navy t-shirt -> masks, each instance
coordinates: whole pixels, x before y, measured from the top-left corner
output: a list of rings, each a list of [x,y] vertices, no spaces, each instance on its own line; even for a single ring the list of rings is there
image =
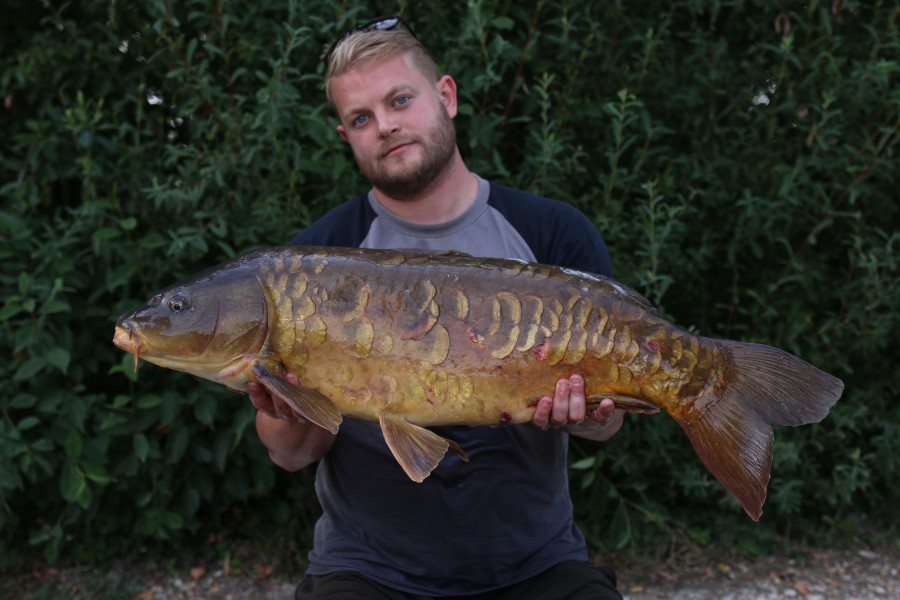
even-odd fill
[[[409,480],[387,447],[378,424],[345,417],[334,444],[317,467],[316,490],[323,514],[315,526],[314,549],[310,552],[308,574],[317,575],[349,569],[398,590],[421,595],[458,595],[485,592],[517,583],[563,561],[588,559],[584,540],[573,520],[567,475],[568,434],[554,429],[543,431],[529,424],[503,427],[435,427],[436,432],[459,443],[471,460],[467,463],[450,452],[422,484]],[[437,225],[420,225],[401,220],[381,206],[371,192],[343,203],[291,240],[297,245],[456,250],[479,256],[522,259],[612,276],[612,267],[605,244],[589,220],[571,205],[480,180],[476,202],[459,218]]]

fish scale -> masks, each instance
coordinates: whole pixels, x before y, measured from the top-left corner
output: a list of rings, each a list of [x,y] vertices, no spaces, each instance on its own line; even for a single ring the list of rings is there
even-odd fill
[[[245,391],[248,381],[257,381],[304,418],[336,434],[344,415],[379,422],[388,446],[411,479],[422,482],[450,448],[465,458],[465,449],[427,429],[437,425],[516,425],[531,421],[538,398],[551,393],[558,379],[581,373],[590,407],[608,397],[622,410],[645,413],[664,410],[681,425],[701,460],[755,520],[760,517],[771,470],[772,424],[795,426],[822,420],[842,393],[842,382],[776,347],[700,337],[660,317],[646,299],[618,282],[597,275],[521,261],[472,257],[454,252],[436,254],[352,248],[279,247],[263,249],[208,270],[159,292],[144,306],[117,321],[114,344],[140,358]],[[284,374],[295,373],[302,385],[290,385]]]

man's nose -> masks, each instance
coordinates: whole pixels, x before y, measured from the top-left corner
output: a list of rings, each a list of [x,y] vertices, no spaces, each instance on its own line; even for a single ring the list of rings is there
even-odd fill
[[[382,136],[387,136],[395,134],[400,130],[399,122],[396,117],[388,112],[376,116],[378,125],[379,134]]]

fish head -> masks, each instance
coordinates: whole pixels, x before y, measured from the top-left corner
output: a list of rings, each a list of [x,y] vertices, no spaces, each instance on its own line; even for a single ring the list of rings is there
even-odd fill
[[[235,268],[213,269],[195,277],[175,284],[156,294],[141,307],[117,320],[113,342],[118,347],[134,355],[136,370],[139,357],[162,367],[188,372],[204,378],[222,382],[243,368],[249,356],[254,356],[264,344],[268,330],[266,297],[252,271],[239,265]]]

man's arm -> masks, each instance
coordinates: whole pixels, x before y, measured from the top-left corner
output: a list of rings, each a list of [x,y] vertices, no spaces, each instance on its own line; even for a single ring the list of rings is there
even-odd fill
[[[263,386],[255,382],[248,382],[248,392],[251,402],[258,410],[256,421],[256,429],[261,442],[268,449],[270,458],[275,464],[289,471],[297,471],[322,458],[334,443],[335,435],[295,414],[286,404],[270,395]],[[299,385],[299,380],[291,373],[285,376],[291,384]]]
[[[576,374],[567,379],[560,379],[557,383],[553,398],[546,396],[540,399],[531,423],[542,428],[552,426],[563,429],[573,435],[598,441],[604,441],[610,438],[621,428],[625,412],[615,409],[612,399],[604,399],[595,408],[588,410],[586,403],[583,377]]]

